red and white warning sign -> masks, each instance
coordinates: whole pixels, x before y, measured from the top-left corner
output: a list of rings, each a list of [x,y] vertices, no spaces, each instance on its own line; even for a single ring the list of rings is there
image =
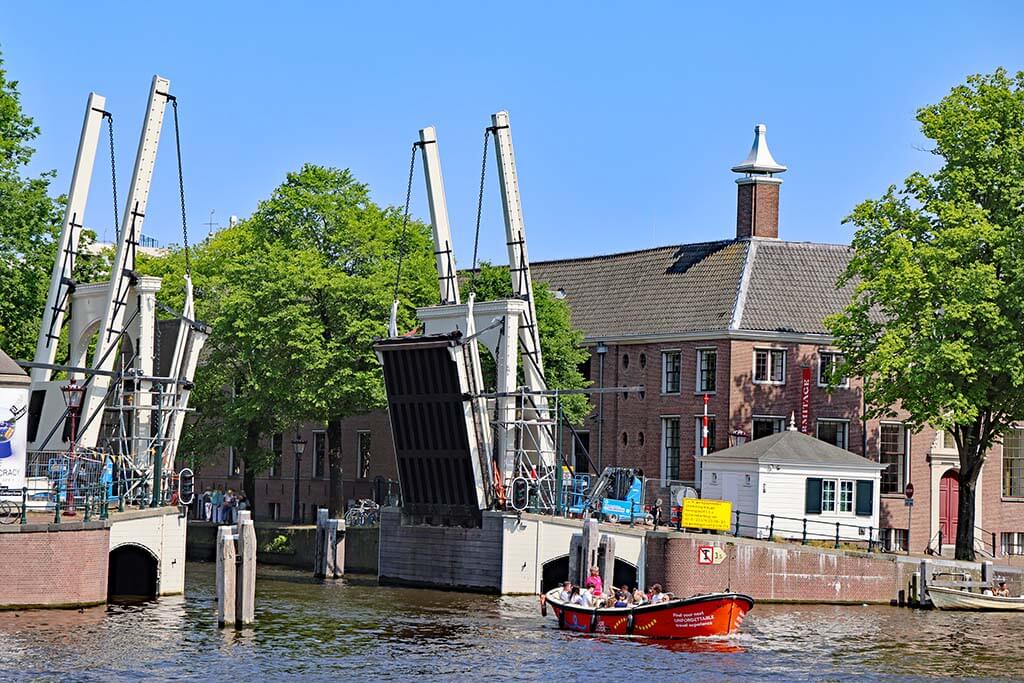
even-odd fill
[[[698,546],[697,562],[701,565],[709,565],[713,564],[714,558],[714,546],[708,545]]]

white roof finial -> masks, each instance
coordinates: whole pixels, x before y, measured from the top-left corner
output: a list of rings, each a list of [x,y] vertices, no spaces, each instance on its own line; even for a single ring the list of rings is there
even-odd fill
[[[789,423],[788,431],[798,431],[795,421],[795,410],[791,414],[790,425]]]
[[[776,162],[769,150],[766,138],[766,125],[759,124],[754,127],[755,138],[751,149],[746,159],[739,165],[732,167],[732,171],[737,173],[760,174],[765,173],[770,174],[786,172],[787,167]]]

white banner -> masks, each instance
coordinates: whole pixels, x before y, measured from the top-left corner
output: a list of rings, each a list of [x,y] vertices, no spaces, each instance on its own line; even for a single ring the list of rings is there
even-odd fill
[[[28,388],[0,387],[0,486],[19,490],[25,486],[25,477],[28,419],[27,414]]]

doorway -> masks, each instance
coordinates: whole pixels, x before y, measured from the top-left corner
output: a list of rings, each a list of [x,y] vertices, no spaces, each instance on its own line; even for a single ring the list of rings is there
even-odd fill
[[[958,524],[959,478],[958,470],[950,469],[943,474],[939,484],[939,524],[944,546],[955,544]]]

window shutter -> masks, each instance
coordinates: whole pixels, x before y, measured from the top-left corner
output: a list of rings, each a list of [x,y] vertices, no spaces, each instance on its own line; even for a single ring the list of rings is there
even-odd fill
[[[871,516],[873,513],[873,481],[867,480],[858,480],[856,483],[856,505],[855,512],[857,516]]]
[[[807,478],[806,483],[805,510],[805,514],[820,514],[822,510],[821,506],[822,490],[822,478]]]

